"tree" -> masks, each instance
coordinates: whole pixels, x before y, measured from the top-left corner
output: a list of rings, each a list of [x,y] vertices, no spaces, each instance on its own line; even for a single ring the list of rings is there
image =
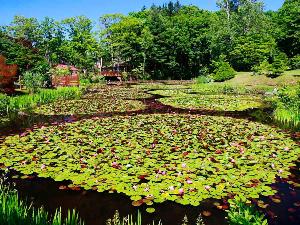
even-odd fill
[[[277,37],[278,44],[280,49],[286,53],[289,57],[292,57],[298,54],[300,54],[300,1],[298,0],[285,0],[283,6],[279,9],[276,23],[280,28],[280,32]]]

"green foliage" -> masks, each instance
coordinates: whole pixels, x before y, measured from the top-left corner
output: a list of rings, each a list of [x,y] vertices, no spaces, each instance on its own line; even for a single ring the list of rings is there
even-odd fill
[[[84,86],[86,85],[93,84],[105,84],[106,82],[105,77],[101,75],[96,72],[87,72],[89,73],[84,73],[80,74],[80,84]]]
[[[19,198],[17,191],[8,186],[4,184],[2,179],[0,179],[0,224],[11,225],[22,225],[26,224],[35,225],[85,225],[79,218],[78,214],[74,210],[71,212],[69,211],[65,219],[62,216],[61,210],[57,210],[53,218],[50,217],[46,211],[42,208],[33,208],[32,205],[27,205],[24,201]]]
[[[199,77],[195,78],[195,82],[198,84],[206,84],[212,82],[212,79],[210,77],[204,76],[197,76]]]
[[[288,67],[288,59],[285,53],[280,52],[275,55],[272,65],[272,76],[276,76],[275,77],[283,74],[286,69],[287,71]]]
[[[178,97],[164,98],[159,100],[164,104],[179,108],[196,109],[206,110],[227,111],[243,111],[248,109],[259,108],[263,108],[262,100],[258,97],[252,96],[218,95],[186,95],[182,97]]]
[[[258,65],[256,65],[252,67],[252,70],[255,76],[257,74],[260,75],[264,75],[268,76],[272,74],[272,65],[266,60],[265,60]]]
[[[278,11],[277,16],[275,22],[277,27],[278,26],[279,27],[279,31],[277,35],[277,41],[280,48],[283,51],[290,57],[292,57],[300,54],[300,37],[299,33],[300,29],[299,17],[300,13],[300,4],[299,0],[286,0],[283,4],[283,5]]]
[[[140,212],[139,210],[135,219],[132,215],[129,215],[123,218],[121,218],[119,213],[120,212],[116,211],[112,219],[108,219],[106,223],[106,225],[142,225],[142,216]],[[157,223],[154,221],[150,224],[147,225],[162,225],[162,223],[160,222]]]
[[[235,77],[236,73],[235,71],[228,62],[222,61],[221,62],[217,62],[215,65],[216,69],[214,71],[213,77],[214,81],[219,82],[223,82],[227,80],[229,80]]]
[[[275,56],[273,61],[271,65],[268,61],[269,60],[265,60],[258,65],[256,65],[252,67],[252,72],[253,70],[254,74],[265,75],[273,78],[282,75],[288,68],[288,59],[284,53],[280,53]]]
[[[80,98],[82,94],[82,90],[76,87],[68,87],[64,88],[59,88],[54,90],[48,89],[43,89],[39,91],[40,92],[35,94],[29,95],[24,95],[13,97],[9,97],[8,102],[6,98],[5,99],[4,103],[1,107],[1,111],[4,112],[4,108],[6,108],[5,114],[3,115],[9,115],[7,116],[15,117],[19,112],[28,111],[29,111],[38,106],[43,104],[47,104],[58,100],[75,99],[76,99]]]
[[[289,134],[281,132],[276,128],[246,120],[223,117],[192,115],[152,114],[152,115],[118,116],[103,118],[82,120],[77,122],[45,127],[20,135],[8,136],[0,144],[0,163],[24,174],[36,173],[41,177],[51,177],[57,181],[72,180],[72,186],[80,186],[87,190],[95,187],[100,192],[111,190],[125,194],[141,204],[158,203],[168,201],[174,201],[180,204],[198,206],[203,199],[213,198],[220,199],[229,194],[243,193],[247,198],[257,198],[261,195],[268,196],[276,193],[268,185],[274,182],[277,174],[284,178],[290,176],[289,168],[298,157],[300,149],[296,142],[292,140]],[[253,188],[253,175],[261,182]],[[269,157],[276,148],[277,158]],[[30,160],[34,157],[38,157],[37,161]],[[73,144],[79,141],[80,145]],[[257,173],[258,168],[262,173]],[[53,167],[53,159],[56,163]],[[245,174],[241,180],[241,174]],[[26,164],[20,163],[25,160]]]
[[[228,211],[228,217],[229,225],[268,225],[268,221],[266,220],[264,215],[255,209],[255,207],[250,205],[251,204],[247,204],[247,199],[241,195],[237,196],[235,196],[235,198],[231,200],[229,200],[230,205],[230,209]]]
[[[22,83],[25,85],[27,90],[32,94],[37,92],[39,88],[45,87],[47,82],[47,77],[42,74],[38,73],[35,73],[31,71],[27,71],[23,74],[22,79]]]
[[[290,65],[291,69],[300,69],[300,54],[298,55],[297,55],[290,59]]]
[[[69,68],[68,68],[55,67],[50,70],[51,75],[56,76],[66,76],[71,74],[71,72]]]
[[[0,116],[1,116],[5,115],[7,111],[7,107],[9,103],[9,97],[7,95],[0,93]]]
[[[299,85],[295,87],[287,87],[279,90],[278,95],[277,93],[277,98],[274,99],[275,108],[274,117],[277,122],[284,127],[293,129],[298,130],[300,129],[300,85]]]

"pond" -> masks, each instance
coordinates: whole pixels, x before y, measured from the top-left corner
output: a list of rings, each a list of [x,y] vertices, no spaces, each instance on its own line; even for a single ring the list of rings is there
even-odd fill
[[[60,206],[64,210],[68,208],[76,208],[87,224],[93,225],[102,224],[114,214],[115,210],[119,210],[121,215],[136,214],[138,208],[143,214],[143,220],[148,223],[153,219],[162,220],[163,224],[180,224],[186,214],[192,225],[201,212],[207,225],[219,225],[226,224],[226,210],[228,206],[226,199],[234,194],[242,194],[247,197],[260,200],[253,200],[268,216],[270,224],[299,224],[300,196],[296,187],[299,181],[296,162],[300,152],[298,138],[274,126],[256,122],[251,113],[262,107],[258,95],[254,98],[242,96],[242,108],[240,102],[229,96],[214,96],[205,101],[205,106],[212,102],[212,107],[202,107],[203,96],[190,94],[186,87],[182,85],[175,87],[182,91],[181,100],[164,105],[164,93],[155,93],[152,88],[118,87],[90,90],[82,100],[63,102],[42,106],[35,110],[35,114],[28,117],[25,123],[3,129],[0,146],[0,166],[12,168],[25,176],[11,178],[22,196],[30,199],[38,206],[42,205],[51,212]],[[172,90],[166,94],[167,99],[174,99]],[[198,100],[189,102],[186,108],[185,94],[188,101],[192,98]],[[244,108],[252,99],[255,103],[248,108]],[[290,174],[290,167],[295,170]],[[151,214],[145,212],[156,210]]]

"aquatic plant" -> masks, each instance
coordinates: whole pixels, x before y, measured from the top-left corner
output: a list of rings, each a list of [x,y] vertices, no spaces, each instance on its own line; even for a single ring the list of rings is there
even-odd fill
[[[181,97],[161,98],[163,99],[158,100],[164,104],[169,105],[174,107],[192,109],[214,110],[221,111],[243,111],[247,109],[259,108],[263,107],[262,99],[256,96],[252,96],[220,95],[194,95],[190,94],[185,96]]]
[[[165,115],[156,114],[152,115],[125,116],[84,120],[78,122],[56,126],[45,127],[13,136],[6,137],[0,145],[0,165],[13,168],[24,174],[36,173],[41,177],[50,177],[57,181],[70,180],[74,182],[68,188],[76,188],[93,189],[102,192],[106,191],[123,193],[130,197],[136,207],[144,204],[153,207],[153,202],[174,201],[181,204],[198,206],[203,199],[212,198],[220,199],[231,194],[242,193],[248,198],[257,198],[261,195],[268,196],[277,192],[268,186],[275,181],[276,175],[285,178],[290,174],[289,169],[300,154],[300,147],[291,139],[289,135],[273,127],[245,120],[221,117],[189,115]]]
[[[9,101],[6,104],[6,115],[10,116],[14,116],[20,112],[25,111],[29,111],[38,106],[44,104],[50,103],[58,100],[75,99],[79,99],[82,94],[82,90],[76,87],[65,87],[63,88],[59,88],[54,90],[48,89],[43,89],[39,92],[35,94],[29,95],[24,95],[13,97],[9,97]]]
[[[287,87],[279,90],[278,94],[277,94],[276,98],[273,98],[274,106],[275,107],[274,116],[275,121],[279,123],[282,126],[287,128],[291,128],[296,130],[300,130],[300,85],[299,85],[295,87]]]
[[[247,205],[247,199],[241,195],[237,195],[234,199],[229,200],[230,205],[230,209],[228,211],[228,219],[229,225],[268,225],[268,222],[264,215],[257,210],[254,206],[248,203]]]
[[[127,215],[126,217],[122,218],[120,218],[120,215],[118,211],[116,211],[112,219],[108,219],[106,223],[106,225],[142,225],[142,216],[140,212],[139,210],[135,219],[132,215]],[[154,220],[151,224],[147,224],[150,225],[161,225],[163,224],[159,221],[157,224]]]
[[[57,101],[53,103],[49,104],[43,105],[35,109],[34,112],[38,114],[51,115],[81,115],[81,114],[85,115],[101,113],[112,112],[122,112],[140,110],[146,108],[142,102],[133,100],[111,99],[83,99],[81,100]]]
[[[78,215],[75,210],[69,211],[65,218],[62,216],[61,209],[56,211],[55,215],[51,218],[47,212],[42,208],[33,208],[32,204],[28,204],[19,198],[18,193],[12,186],[5,185],[3,178],[0,178],[0,224],[3,225],[49,225],[84,225],[84,223],[80,220]]]

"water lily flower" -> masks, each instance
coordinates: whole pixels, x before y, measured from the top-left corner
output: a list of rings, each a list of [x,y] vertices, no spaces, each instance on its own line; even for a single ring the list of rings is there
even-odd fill
[[[129,168],[133,166],[131,164],[127,164],[126,167]]]
[[[232,163],[235,163],[235,160],[234,159],[230,159],[231,164]]]
[[[192,184],[193,183],[192,180],[188,179],[186,182],[188,183],[186,184]]]
[[[162,171],[161,175],[162,173],[162,175],[166,175],[166,171]]]
[[[149,188],[147,187],[145,188],[144,189],[145,192],[149,192]]]
[[[283,172],[283,170],[281,169],[277,171],[279,172],[277,173],[282,174]]]
[[[180,195],[184,195],[184,189],[182,188],[181,189],[180,188],[178,192],[179,194]]]
[[[114,168],[118,168],[118,166],[119,166],[117,162],[112,162],[112,167]]]
[[[133,185],[132,188],[136,191],[137,190],[137,186],[135,185]]]
[[[170,191],[174,191],[175,190],[174,186],[170,186],[169,189]]]
[[[274,170],[275,167],[274,162],[273,164],[272,162],[271,166]]]
[[[46,169],[46,165],[44,164],[41,165],[41,170],[42,170]]]
[[[289,147],[285,147],[284,149],[285,151],[289,151]]]
[[[207,185],[204,187],[207,191],[211,189],[211,186]]]
[[[186,168],[187,164],[186,166],[186,163],[182,163],[181,167],[182,165],[182,168]]]

